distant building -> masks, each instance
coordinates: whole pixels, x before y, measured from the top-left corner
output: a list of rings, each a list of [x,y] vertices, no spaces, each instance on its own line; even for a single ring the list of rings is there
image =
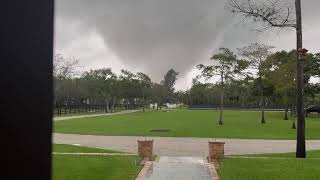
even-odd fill
[[[168,109],[175,109],[179,106],[177,104],[173,104],[167,103],[166,105]]]
[[[155,109],[157,109],[158,104],[156,103],[150,103],[150,108]]]

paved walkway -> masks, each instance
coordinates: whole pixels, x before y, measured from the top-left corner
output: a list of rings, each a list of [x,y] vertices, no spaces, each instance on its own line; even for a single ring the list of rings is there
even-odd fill
[[[211,180],[212,178],[210,174],[208,165],[203,158],[199,157],[171,157],[161,156],[158,162],[152,162],[152,163],[142,177],[139,177],[135,180]]]
[[[62,134],[54,133],[53,143],[70,144],[77,144],[94,147],[114,150],[132,153],[137,153],[137,140],[142,140],[146,137],[118,136],[102,136],[88,135],[66,134]],[[161,156],[182,156],[205,157],[208,155],[208,141],[213,139],[207,138],[184,138],[160,137],[148,138],[146,139],[154,139],[154,153]],[[277,140],[233,139],[216,139],[226,142],[225,147],[225,154],[228,155],[253,154],[270,153],[274,153],[295,152],[296,140]],[[320,149],[320,140],[308,140],[306,144],[308,150]]]
[[[142,111],[140,110],[126,110],[124,111],[123,111],[112,113],[97,114],[85,115],[72,116],[60,117],[56,117],[52,120],[56,121],[67,120],[74,119],[85,118],[90,117],[105,116],[117,115],[121,114],[125,114],[137,112]]]

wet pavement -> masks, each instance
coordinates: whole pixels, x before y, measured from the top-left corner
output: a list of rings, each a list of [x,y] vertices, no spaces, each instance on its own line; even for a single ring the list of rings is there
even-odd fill
[[[106,136],[90,135],[68,134],[53,133],[53,139],[54,143],[63,144],[79,144],[85,146],[101,148],[132,153],[137,153],[138,147],[137,140],[144,140],[146,137],[129,136]],[[208,141],[215,139],[210,138],[195,138],[157,137],[147,137],[147,140],[154,140],[154,154],[161,156],[181,156],[204,157],[208,156]],[[218,138],[217,141],[225,141],[225,155],[232,155],[255,154],[276,153],[295,152],[296,144],[296,140],[273,140],[251,139],[224,139]],[[306,148],[309,150],[313,150],[320,149],[320,140],[306,140]]]
[[[146,180],[210,180],[212,179],[208,168],[208,163],[206,163],[205,159],[201,157],[175,157],[161,156],[159,160],[160,161],[153,162],[153,163],[146,173],[143,179]]]

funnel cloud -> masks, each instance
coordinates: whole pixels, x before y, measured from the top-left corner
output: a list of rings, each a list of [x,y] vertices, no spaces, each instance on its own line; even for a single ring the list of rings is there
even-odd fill
[[[82,65],[87,69],[93,68],[110,67],[117,71],[124,68],[134,71],[141,71],[149,74],[154,81],[160,81],[168,69],[173,68],[179,73],[178,89],[185,89],[196,71],[194,69],[195,65],[207,62],[211,54],[221,46],[235,49],[256,41],[269,42],[284,49],[293,49],[295,40],[294,32],[287,33],[283,38],[287,38],[289,42],[280,42],[280,35],[276,35],[271,39],[265,40],[270,35],[263,35],[250,31],[250,25],[243,25],[225,9],[225,0],[119,0],[56,0],[56,19],[55,42],[56,52],[77,57]],[[308,12],[309,16],[320,17],[318,12]],[[311,0],[319,5],[319,1]],[[320,25],[318,24],[318,31],[320,30]]]

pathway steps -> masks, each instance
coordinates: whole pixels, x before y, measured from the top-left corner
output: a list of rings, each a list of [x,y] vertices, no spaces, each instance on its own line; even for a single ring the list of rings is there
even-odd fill
[[[161,156],[159,161],[152,162],[148,165],[148,169],[142,175],[140,174],[136,180],[212,180],[211,173],[209,169],[209,165],[203,157],[179,157]]]

